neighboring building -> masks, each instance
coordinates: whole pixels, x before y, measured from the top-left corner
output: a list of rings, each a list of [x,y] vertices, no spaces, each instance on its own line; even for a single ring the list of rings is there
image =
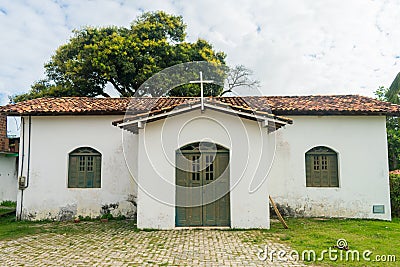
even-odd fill
[[[205,97],[203,105],[200,98],[42,98],[5,106],[0,111],[9,115],[22,117],[20,154],[25,154],[20,161],[22,179],[18,198],[17,213],[24,219],[70,219],[78,215],[95,217],[110,211],[115,215],[137,216],[138,228],[171,229],[178,226],[228,226],[234,228],[269,228],[269,194],[282,209],[293,216],[319,216],[391,220],[385,116],[400,115],[400,106],[357,95],[327,96]]]
[[[11,139],[7,137],[7,117],[0,114],[0,203],[5,200],[17,201],[17,184],[18,150],[18,138],[13,138]]]

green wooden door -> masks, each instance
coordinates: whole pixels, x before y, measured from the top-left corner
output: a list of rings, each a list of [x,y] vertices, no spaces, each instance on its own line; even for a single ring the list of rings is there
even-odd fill
[[[229,183],[229,151],[225,149],[222,150],[201,152],[195,151],[182,151],[182,153],[177,153],[176,158],[176,182],[177,186],[176,195],[176,226],[230,226],[230,206]]]
[[[200,161],[200,156],[196,154],[186,154],[183,156],[177,156],[176,160],[177,164],[176,171],[176,182],[177,186],[176,195],[176,203],[180,205],[176,209],[176,224],[180,226],[198,226],[202,224],[202,207],[197,203],[201,203],[202,199]],[[192,190],[186,190],[186,188],[190,188]]]
[[[205,162],[203,176],[203,226],[230,226],[230,212],[229,189],[229,152],[219,152],[215,154],[204,154],[204,160]]]

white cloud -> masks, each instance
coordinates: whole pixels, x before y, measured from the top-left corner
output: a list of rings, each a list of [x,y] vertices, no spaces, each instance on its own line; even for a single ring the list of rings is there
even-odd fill
[[[314,94],[355,93],[369,95],[380,85],[389,86],[400,69],[400,4],[398,0],[378,1],[352,0],[344,1],[331,0],[327,1],[316,1],[312,0],[294,1],[287,0],[277,1],[256,0],[214,1],[125,1],[99,0],[85,1],[73,0],[39,1],[35,0],[27,1],[18,0],[0,2],[0,30],[3,34],[0,43],[0,103],[5,104],[7,95],[28,91],[33,82],[43,77],[43,64],[47,61],[58,46],[66,42],[71,35],[71,29],[89,25],[109,25],[128,26],[133,19],[143,11],[165,10],[170,13],[182,15],[188,26],[188,37],[192,42],[199,37],[207,39],[219,50],[227,52],[229,64],[243,64],[253,69],[257,77],[262,83],[263,94]]]

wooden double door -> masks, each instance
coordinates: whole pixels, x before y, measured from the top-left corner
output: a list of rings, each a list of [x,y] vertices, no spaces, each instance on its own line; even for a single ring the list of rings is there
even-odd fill
[[[228,150],[219,146],[213,146],[212,149],[199,149],[199,146],[193,145],[191,147],[178,150],[176,156],[176,226],[230,226],[230,217],[229,154]]]

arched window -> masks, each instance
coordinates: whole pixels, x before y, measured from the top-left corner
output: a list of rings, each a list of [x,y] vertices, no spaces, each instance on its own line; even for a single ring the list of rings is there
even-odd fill
[[[101,153],[92,148],[88,147],[82,147],[77,149],[76,149],[69,154],[69,160],[68,183],[68,188],[101,188]]]
[[[306,187],[339,187],[338,172],[338,166],[337,153],[331,149],[323,146],[319,146],[311,149],[305,154],[306,168]]]

